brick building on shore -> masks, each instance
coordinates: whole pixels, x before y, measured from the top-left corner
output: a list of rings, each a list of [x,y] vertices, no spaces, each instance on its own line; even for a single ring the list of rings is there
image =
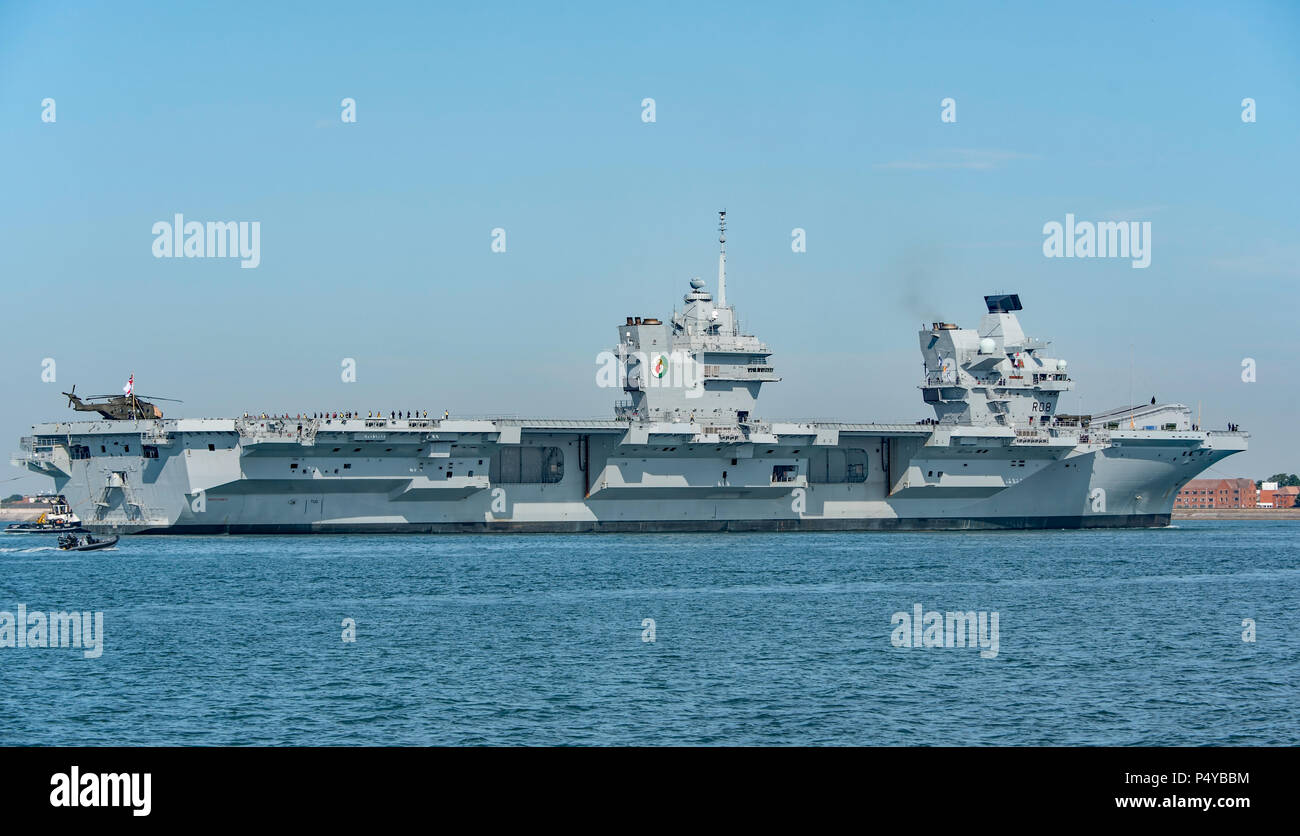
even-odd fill
[[[1251,479],[1239,478],[1237,479],[1193,479],[1176,495],[1174,509],[1235,508],[1257,508],[1257,487]]]
[[[1259,507],[1280,509],[1295,508],[1300,497],[1300,487],[1290,486],[1279,487],[1276,482],[1264,482],[1259,490],[1258,503]]]

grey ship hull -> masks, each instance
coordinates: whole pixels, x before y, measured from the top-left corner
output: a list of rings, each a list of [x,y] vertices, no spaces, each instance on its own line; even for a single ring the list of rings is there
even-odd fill
[[[773,424],[746,431],[635,421],[417,420],[179,419],[38,424],[16,462],[50,476],[88,529],[96,533],[205,534],[963,530],[1140,527],[1167,526],[1177,489],[1206,468],[1246,446],[1246,434],[1184,430],[1113,430],[862,424]]]
[[[531,534],[748,532],[810,532],[1036,530],[1102,528],[1160,528],[1170,525],[1171,515],[1109,515],[1105,517],[1013,517],[982,519],[906,518],[841,520],[757,520],[602,522],[536,522],[500,521],[436,523],[179,525],[133,530],[114,526],[106,527],[102,531],[141,534],[221,535],[406,534],[474,534],[497,533]]]

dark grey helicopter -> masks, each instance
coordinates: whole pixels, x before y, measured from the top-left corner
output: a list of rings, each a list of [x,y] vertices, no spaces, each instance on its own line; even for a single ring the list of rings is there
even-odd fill
[[[144,396],[148,401],[137,395],[90,396],[84,400],[76,395],[74,385],[71,392],[62,392],[68,399],[68,406],[77,411],[97,412],[106,419],[115,420],[157,419],[163,418],[163,413],[152,401],[161,401],[182,402],[175,399]]]

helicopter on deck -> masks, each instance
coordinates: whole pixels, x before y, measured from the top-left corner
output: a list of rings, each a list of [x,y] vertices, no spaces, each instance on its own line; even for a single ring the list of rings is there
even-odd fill
[[[97,412],[106,419],[113,420],[159,419],[163,417],[162,410],[151,401],[183,402],[175,399],[146,396],[138,396],[133,392],[123,395],[101,396],[91,396],[84,399],[75,395],[75,383],[71,391],[62,393],[68,400],[68,406],[76,411]]]

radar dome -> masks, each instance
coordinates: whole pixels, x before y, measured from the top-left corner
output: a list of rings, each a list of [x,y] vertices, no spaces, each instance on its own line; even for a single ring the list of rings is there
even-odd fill
[[[1056,366],[1058,371],[1063,371],[1067,368],[1067,363],[1064,359],[1060,359],[1056,361]]]
[[[696,277],[690,280],[690,286],[694,289],[699,290],[705,286],[705,281],[698,277]]]
[[[991,337],[986,337],[981,340],[979,346],[979,354],[992,354],[995,348],[995,342]]]

